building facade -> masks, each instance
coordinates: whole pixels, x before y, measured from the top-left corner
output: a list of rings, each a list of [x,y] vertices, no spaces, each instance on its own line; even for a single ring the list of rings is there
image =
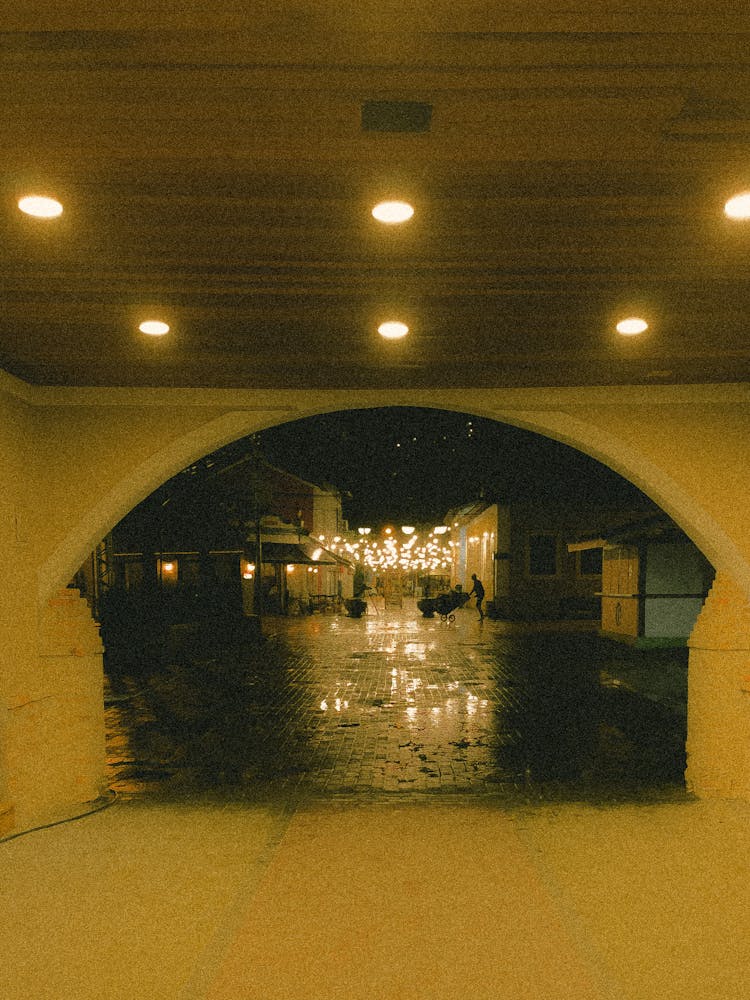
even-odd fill
[[[249,460],[241,460],[208,475],[193,474],[193,482],[184,483],[188,470],[128,514],[99,545],[76,574],[75,584],[99,615],[106,617],[107,608],[119,594],[157,594],[168,618],[187,618],[205,614],[296,613],[331,606],[352,594],[353,567],[348,560],[327,550],[320,537],[334,538],[344,526],[340,492],[308,482],[281,469],[263,465],[261,483]]]
[[[561,508],[528,503],[490,504],[480,501],[451,512],[447,515],[453,546],[452,584],[471,589],[471,575],[475,573],[484,584],[488,613],[494,617],[517,621],[557,620],[571,618],[598,618],[600,609],[599,596],[602,576],[601,553],[568,553],[566,541],[580,525],[583,514],[579,508]]]

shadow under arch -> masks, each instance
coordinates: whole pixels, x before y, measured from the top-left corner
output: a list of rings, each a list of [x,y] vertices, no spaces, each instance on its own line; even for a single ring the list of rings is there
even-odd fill
[[[475,394],[468,391],[459,400],[403,391],[368,392],[359,402],[354,393],[350,405],[342,406],[339,392],[333,402],[323,394],[313,403],[233,409],[217,417],[210,417],[156,451],[147,460],[124,470],[119,480],[85,512],[39,568],[37,593],[42,604],[58,589],[65,586],[92,548],[121,518],[163,482],[198,459],[249,434],[294,421],[339,411],[375,409],[379,407],[416,407],[457,412],[518,427],[569,446],[593,458],[633,484],[658,505],[680,526],[717,570],[726,571],[750,595],[750,564],[715,519],[702,508],[699,497],[691,494],[637,448],[623,438],[563,409],[495,406],[487,398],[487,389]]]

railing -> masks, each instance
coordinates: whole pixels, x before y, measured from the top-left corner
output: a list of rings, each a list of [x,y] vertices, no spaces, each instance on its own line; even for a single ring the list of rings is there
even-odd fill
[[[312,595],[305,597],[289,597],[287,610],[290,615],[302,615],[318,613],[338,613],[344,610],[343,599],[338,595]]]
[[[316,595],[309,598],[310,613],[335,613],[340,612],[343,608],[343,601],[340,595]]]

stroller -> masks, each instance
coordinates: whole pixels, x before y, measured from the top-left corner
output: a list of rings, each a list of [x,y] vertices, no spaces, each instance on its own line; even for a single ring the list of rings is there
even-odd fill
[[[432,618],[437,613],[443,622],[451,622],[455,621],[454,609],[462,607],[468,601],[469,597],[467,593],[457,590],[453,590],[449,592],[440,594],[434,598],[425,598],[418,602],[417,606],[425,618]]]

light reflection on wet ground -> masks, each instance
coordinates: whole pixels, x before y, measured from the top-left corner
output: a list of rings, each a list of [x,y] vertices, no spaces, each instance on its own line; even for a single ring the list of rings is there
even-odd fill
[[[111,677],[107,707],[109,764],[114,791],[142,796],[200,788],[296,790],[313,793],[480,792],[548,798],[599,798],[683,795],[685,668],[684,651],[648,654],[624,649],[585,631],[517,633],[496,622],[479,623],[464,609],[453,626],[406,611],[371,614],[360,620],[324,615],[266,622],[266,631],[275,633],[260,650],[223,648],[210,643],[143,677]]]

